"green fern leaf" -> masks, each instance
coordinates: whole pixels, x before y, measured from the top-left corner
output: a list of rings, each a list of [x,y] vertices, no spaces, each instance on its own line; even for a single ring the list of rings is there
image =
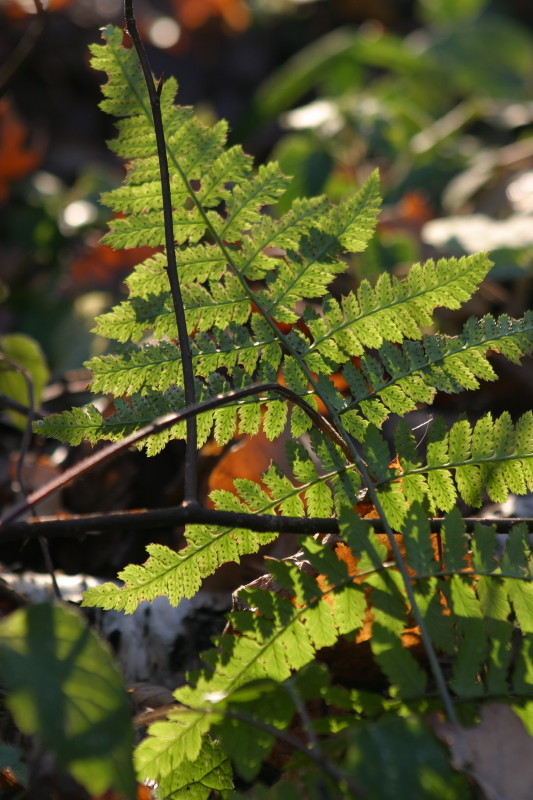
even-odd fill
[[[185,404],[182,390],[173,387],[164,393],[148,391],[143,395],[132,395],[127,402],[117,397],[114,402],[115,412],[106,418],[93,406],[73,409],[38,421],[35,425],[36,432],[48,436],[52,436],[62,441],[79,444],[85,439],[94,444],[100,440],[117,441],[161,416],[184,409]],[[185,423],[178,423],[174,426],[149,437],[140,445],[145,447],[148,455],[155,455],[172,439],[185,438]]]
[[[378,175],[375,171],[357,194],[320,219],[320,230],[312,231],[299,246],[299,252],[291,254],[291,258],[280,263],[275,280],[266,293],[264,303],[267,313],[278,319],[286,321],[296,321],[297,317],[290,309],[304,297],[311,298],[323,296],[336,274],[345,271],[346,265],[336,257],[342,249],[348,249],[354,252],[364,250],[375,228],[377,214],[380,200]],[[285,312],[283,317],[278,313],[281,307]]]
[[[183,550],[176,552],[164,546],[154,544],[147,547],[150,558],[142,565],[130,565],[117,575],[124,583],[123,588],[109,582],[90,589],[84,595],[83,605],[98,606],[106,610],[113,609],[132,613],[140,602],[153,599],[162,594],[166,595],[172,605],[177,605],[183,597],[191,597],[198,591],[204,578],[213,573],[220,566],[229,561],[239,561],[240,555],[257,552],[262,545],[274,540],[278,534],[259,534],[237,529],[220,529],[207,526],[191,526],[187,527],[186,537],[189,545]],[[247,511],[247,507],[236,501],[229,510]]]
[[[419,473],[415,472],[422,464],[422,458],[418,451],[417,444],[413,433],[405,420],[400,419],[395,431],[394,438],[397,453],[401,455],[402,469],[406,472],[412,471],[411,474],[405,474],[402,478],[402,489],[408,503],[424,498],[428,492],[427,482],[425,476]]]
[[[178,347],[173,342],[162,341],[156,345],[145,345],[142,351],[132,348],[124,348],[122,354],[115,354],[104,357],[96,357],[87,363],[92,372],[92,391],[104,393],[113,391],[118,395],[130,395],[148,389],[164,391],[173,386],[182,384],[182,366]]]
[[[416,502],[411,505],[402,530],[404,537],[404,543],[408,564],[415,573],[429,575],[437,571],[438,567],[431,542],[431,534],[426,512],[420,502]]]
[[[100,107],[106,112],[117,117],[126,117],[134,115],[142,107],[148,114],[149,104],[146,87],[136,54],[132,49],[124,52],[122,45],[122,31],[112,26],[107,26],[102,33],[107,45],[91,45],[92,61],[93,68],[108,73],[108,82],[101,87],[105,99],[101,102]],[[118,71],[116,66],[120,63],[124,65],[124,73]],[[124,85],[123,73],[127,84]]]
[[[219,744],[206,737],[203,741],[201,749],[193,761],[181,761],[179,770],[171,771],[162,776],[144,751],[144,740],[136,751],[139,774],[144,781],[151,779],[157,782],[157,792],[159,800],[176,800],[180,797],[187,797],[191,800],[208,800],[213,791],[222,792],[230,791],[233,787],[233,772],[231,764],[225,752]]]
[[[420,402],[431,403],[437,391],[455,392],[478,388],[480,380],[495,380],[496,376],[487,357],[488,353],[497,350],[507,354],[515,362],[531,351],[533,344],[533,313],[527,312],[523,320],[512,320],[505,315],[496,320],[489,315],[480,320],[470,319],[465,324],[462,334],[458,337],[424,336],[422,342],[405,341],[399,346],[384,342],[378,352],[377,358],[366,353],[362,356],[358,368],[350,362],[344,368],[343,374],[350,388],[353,399],[347,410],[357,405],[370,422],[380,427],[391,413],[403,414],[415,409]]]
[[[378,622],[373,622],[371,644],[373,654],[382,671],[386,674],[392,685],[391,693],[405,699],[422,696],[425,690],[427,682],[427,676],[407,649],[402,646],[400,638]]]
[[[255,435],[260,429],[262,422],[262,414],[260,405],[257,403],[250,403],[239,406],[239,431],[244,434]]]
[[[132,613],[140,602],[165,594],[174,606],[184,597],[192,597],[200,587],[204,578],[212,574],[219,566],[229,561],[239,561],[240,556],[257,552],[261,546],[274,540],[278,534],[255,533],[233,528],[221,529],[213,526],[189,525],[186,530],[187,545],[183,550],[176,552],[162,545],[149,545],[146,550],[150,556],[144,565],[130,565],[117,576],[124,583],[122,587],[109,582],[90,589],[84,595],[83,605],[98,606],[107,610],[114,609]],[[272,513],[276,509],[291,516],[305,516],[305,510],[300,494],[326,482],[331,476],[327,474],[320,475],[315,471],[301,487],[295,486],[274,465],[263,475],[263,481],[270,494],[253,481],[236,480],[235,487],[240,496],[226,491],[212,492],[211,498],[217,508],[228,511],[266,513]]]
[[[233,406],[226,406],[218,409],[214,412],[214,417],[215,423],[214,434],[217,444],[222,445],[227,444],[234,436],[236,432],[237,422],[237,409]]]
[[[507,592],[519,625],[524,634],[533,634],[533,563],[526,525],[517,523],[511,530],[508,536],[504,553],[501,562],[502,572],[507,575],[516,575],[515,579],[506,579]]]
[[[530,544],[528,539],[527,530],[524,525],[518,524],[513,526],[508,535],[506,540],[505,547],[501,560],[502,571],[507,575],[528,579],[531,577],[533,565]]]
[[[332,644],[344,628],[339,629],[336,624],[336,605],[342,594],[341,587],[337,582],[335,594],[332,589],[321,591],[314,580],[295,567],[281,562],[271,562],[272,571],[277,583],[293,596],[293,601],[282,595],[258,589],[247,589],[240,592],[241,602],[254,610],[233,612],[231,616],[232,625],[239,633],[239,637],[224,635],[219,640],[219,650],[205,654],[210,669],[196,676],[193,685],[178,689],[174,695],[193,712],[182,714],[171,713],[171,721],[152,726],[147,744],[143,746],[143,763],[148,760],[160,774],[167,774],[178,767],[181,762],[199,750],[202,730],[206,730],[205,714],[194,713],[194,709],[204,709],[210,697],[217,699],[228,696],[239,687],[258,679],[269,678],[279,682],[289,677],[292,671],[308,663],[313,659],[316,649]],[[344,580],[351,597],[359,597],[360,619],[351,616],[349,623],[361,627],[365,605],[363,587],[355,587],[345,572]],[[330,602],[324,602],[323,593],[330,598]],[[341,618],[346,625],[343,612]]]
[[[180,774],[181,770],[190,778],[191,766],[199,758],[203,761],[202,755],[209,747],[205,735],[209,729],[210,721],[205,713],[186,710],[183,714],[171,711],[168,716],[168,720],[153,723],[149,729],[150,735],[145,738],[135,750],[135,763],[138,774],[144,780],[151,778],[160,781],[172,775]]]
[[[259,168],[257,176],[247,183],[236,186],[228,202],[228,218],[219,226],[217,231],[222,238],[231,242],[240,241],[243,231],[249,228],[260,220],[260,210],[263,206],[274,203],[284,194],[289,182],[280,172],[276,163],[270,163]]]
[[[481,695],[484,690],[479,678],[480,671],[488,650],[488,644],[483,623],[481,607],[472,587],[466,579],[454,574],[447,585],[447,599],[454,616],[458,630],[462,637],[453,666],[452,686],[457,694],[462,697],[473,697]]]
[[[442,532],[442,540],[444,549],[443,560],[445,568],[451,572],[463,572],[467,567],[468,542],[466,536],[466,528],[460,514],[459,510],[456,508],[446,515],[445,521]]]
[[[213,728],[213,735],[222,743],[224,750],[232,759],[237,771],[244,780],[251,782],[257,775],[264,760],[266,760],[276,741],[275,735],[264,730],[262,726],[265,722],[273,729],[282,731],[287,728],[294,714],[294,708],[284,687],[272,681],[263,680],[254,682],[234,691],[228,697],[224,697],[213,707],[223,712],[220,716],[220,721]],[[231,717],[231,712],[246,716],[251,722]]]
[[[496,559],[497,545],[497,537],[495,528],[483,526],[476,524],[472,538],[471,544],[472,554],[472,564],[473,568],[476,572],[487,573],[493,572],[497,565]]]
[[[530,477],[529,466],[523,467],[533,456],[533,415],[527,411],[514,428],[508,413],[504,412],[494,423],[490,413],[481,418],[471,431],[465,430],[465,419],[460,419],[448,433],[440,420],[429,426],[427,460],[425,465],[402,468],[400,474],[403,480],[417,474],[427,473],[427,494],[432,504],[445,510],[451,509],[456,502],[457,492],[467,484],[465,495],[473,505],[481,506],[484,489],[494,502],[504,502],[512,488],[523,493],[530,488]],[[406,464],[412,463],[412,449],[409,439],[404,436],[396,440],[401,449],[406,444],[407,450],[399,449],[398,456],[401,464],[405,454]],[[383,455],[380,456],[381,474],[378,485],[390,483],[397,475],[386,474]],[[453,436],[454,450],[457,460],[451,462],[448,441]],[[460,449],[456,442],[463,435]],[[454,484],[452,469],[457,477]],[[459,430],[453,431],[457,424]],[[372,437],[377,438],[375,431]]]
[[[451,510],[455,504],[456,492],[451,473],[447,468],[428,470],[427,480],[428,484],[428,491],[436,506],[446,511]],[[431,426],[428,431],[427,462],[427,467],[438,467],[448,463],[448,432],[442,420],[438,419]]]
[[[292,492],[293,486],[289,480],[277,466],[273,465],[262,476],[263,481],[274,497],[279,498],[284,498],[279,503],[279,508],[281,513],[288,516],[296,516],[303,517],[305,513],[304,505],[299,495]]]
[[[337,354],[337,361],[342,362],[353,356],[362,356],[365,347],[380,347],[384,341],[401,343],[404,338],[418,339],[422,337],[420,327],[431,325],[433,309],[438,306],[457,308],[470,297],[487,273],[491,265],[485,255],[481,254],[460,259],[441,260],[436,264],[431,260],[422,266],[417,264],[412,267],[405,281],[401,282],[392,279],[385,273],[381,275],[375,288],[363,280],[357,294],[349,294],[340,304],[331,300],[325,311],[325,320],[308,322],[314,340],[305,355],[311,366],[315,352],[333,359]]]
[[[263,421],[264,432],[269,440],[273,440],[280,436],[285,428],[288,416],[288,407],[286,403],[282,401],[275,400],[266,404],[266,409]]]
[[[455,654],[457,639],[451,615],[446,613],[442,602],[441,583],[436,577],[425,578],[417,582],[413,590],[420,613],[430,634],[432,642],[440,650],[451,655]]]
[[[511,610],[507,595],[506,581],[501,581],[481,576],[477,585],[477,593],[489,641],[489,652],[487,658],[487,669],[485,679],[487,692],[493,694],[507,694],[509,690],[508,681],[509,670],[512,656],[511,638],[513,634],[513,626],[509,619],[511,615]]]
[[[422,448],[405,420],[395,431],[396,459],[381,429],[386,419],[432,403],[437,392],[459,392],[496,377],[490,361],[495,350],[516,364],[533,348],[533,316],[469,319],[455,338],[430,332],[435,307],[457,309],[471,297],[491,266],[484,254],[413,265],[402,282],[385,273],[373,285],[365,280],[344,299],[331,296],[331,282],[347,269],[346,251],[362,252],[374,229],[379,202],[377,173],[354,195],[333,208],[324,197],[297,200],[280,220],[269,213],[290,183],[274,163],[254,169],[240,147],[226,148],[227,124],[203,127],[191,109],[174,106],[176,83],[164,81],[160,98],[169,166],[176,260],[192,354],[196,397],[199,401],[266,381],[279,381],[316,408],[320,399],[330,410],[332,424],[356,437],[378,496],[370,492],[389,528],[402,534],[413,594],[394,563],[384,563],[389,549],[357,516],[362,478],[355,464],[293,404],[290,419],[291,440],[287,446],[287,475],[273,463],[258,482],[236,478],[233,491],[216,491],[210,496],[216,508],[226,512],[338,518],[342,542],[329,547],[313,537],[301,541],[302,562],[269,560],[273,591],[251,587],[239,592],[241,608],[229,617],[234,634],[220,637],[218,648],[205,654],[206,667],[175,693],[181,707],[153,727],[137,752],[138,773],[158,781],[160,794],[208,796],[212,790],[224,794],[231,789],[228,753],[245,779],[253,780],[274,739],[230,718],[232,710],[244,710],[283,730],[295,712],[287,697],[292,674],[313,662],[317,651],[359,631],[372,607],[373,629],[369,647],[390,684],[390,694],[402,701],[425,697],[429,678],[401,641],[418,610],[435,646],[451,657],[451,686],[459,698],[473,699],[487,692],[530,692],[533,681],[533,601],[532,558],[524,527],[514,527],[499,558],[495,530],[476,526],[470,546],[457,504],[460,499],[473,506],[533,490],[533,413],[524,414],[514,425],[509,414],[483,417],[473,425],[462,417],[449,427],[438,421],[429,424]],[[93,391],[115,395],[113,413],[104,419],[94,405],[37,422],[35,430],[70,442],[118,440],[163,414],[185,408],[183,370],[164,252],[157,252],[136,267],[128,280],[129,298],[97,319],[97,332],[116,343],[114,352],[88,361]],[[93,47],[93,64],[108,74],[102,107],[120,118],[113,150],[128,163],[124,185],[104,195],[103,201],[117,213],[104,240],[116,248],[165,245],[157,147],[146,90],[134,51],[123,47],[121,31],[107,27],[103,46]],[[120,575],[123,586],[108,583],[85,593],[84,604],[132,612],[139,603],[165,593],[173,605],[195,593],[209,574],[277,537],[241,528],[189,525],[181,552],[151,544],[145,565],[128,565]],[[197,417],[199,445],[212,434],[221,445],[240,433],[255,435],[262,427],[269,440],[287,434],[289,404],[273,392],[230,401]],[[148,438],[144,444],[149,455],[159,451],[172,438],[185,438],[187,426],[181,423]],[[439,552],[435,554],[427,517],[440,509],[447,512]],[[359,695],[344,707],[368,730],[365,714],[372,704]],[[324,736],[347,731],[348,717],[324,721]],[[516,667],[511,663],[510,642],[521,632],[523,647]],[[357,564],[358,578],[340,556],[350,547]],[[352,733],[343,746],[355,764]],[[349,389],[339,391],[336,373],[342,373]],[[389,702],[379,698],[376,707],[380,715]]]

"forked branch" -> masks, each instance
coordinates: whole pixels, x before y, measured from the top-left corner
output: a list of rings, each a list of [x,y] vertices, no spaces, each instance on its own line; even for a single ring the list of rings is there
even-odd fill
[[[314,425],[331,438],[332,441],[348,455],[346,444],[326,418],[306,403],[304,399],[290,389],[273,382],[239,389],[203,402],[194,404],[181,411],[164,415],[118,442],[112,444],[90,456],[31,494],[21,503],[11,509],[0,521],[0,529],[27,511],[31,507],[63,488],[70,483],[150,436],[184,421],[194,418],[199,414],[225,405],[229,401],[237,401],[256,394],[276,393],[297,405],[308,415]]]

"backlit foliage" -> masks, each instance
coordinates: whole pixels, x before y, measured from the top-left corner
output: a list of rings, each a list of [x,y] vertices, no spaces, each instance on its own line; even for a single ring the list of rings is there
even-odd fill
[[[279,381],[317,409],[326,406],[350,449],[357,440],[385,516],[399,541],[414,593],[411,599],[385,536],[375,534],[363,515],[376,516],[356,460],[314,427],[302,409],[272,395],[254,395],[198,416],[199,445],[213,435],[223,445],[239,432],[276,438],[290,425],[287,475],[274,463],[258,482],[237,478],[233,491],[213,492],[214,507],[227,511],[339,519],[340,538],[326,544],[314,536],[301,541],[298,555],[286,561],[269,560],[267,586],[244,589],[228,630],[205,656],[206,666],[174,694],[181,705],[153,726],[135,753],[139,778],[157,781],[162,797],[227,795],[231,782],[228,758],[244,780],[253,780],[275,744],[275,731],[288,732],[305,702],[320,700],[322,711],[312,723],[331,758],[373,798],[400,796],[457,798],[472,796],[471,787],[453,771],[425,726],[425,713],[442,707],[413,616],[414,602],[427,628],[453,698],[463,702],[505,695],[533,730],[533,692],[531,556],[525,530],[518,524],[498,548],[495,530],[478,525],[470,542],[456,504],[479,508],[487,497],[496,502],[533,490],[533,417],[529,412],[514,422],[508,413],[471,422],[463,417],[448,427],[438,418],[430,424],[422,448],[404,416],[433,401],[436,391],[454,393],[477,388],[482,380],[496,380],[490,357],[496,351],[516,363],[533,348],[533,316],[469,319],[458,337],[435,333],[434,308],[456,309],[469,300],[492,266],[485,254],[414,265],[402,281],[385,274],[373,285],[366,281],[340,299],[331,295],[331,283],[348,268],[347,254],[363,251],[372,235],[379,206],[378,177],[374,172],[353,196],[334,208],[325,197],[298,200],[280,220],[268,213],[290,183],[274,163],[257,169],[239,147],[226,148],[226,124],[205,128],[189,109],[173,105],[177,87],[171,78],[163,84],[161,99],[170,171],[177,262],[193,356],[197,401],[266,381]],[[68,442],[118,440],[163,414],[185,408],[182,363],[163,250],[138,265],[128,279],[129,298],[98,319],[96,331],[116,343],[110,354],[90,360],[93,392],[114,394],[114,412],[104,418],[94,405],[36,422],[36,431]],[[117,213],[104,240],[115,248],[164,246],[161,188],[150,107],[134,49],[123,49],[121,30],[106,28],[103,45],[92,47],[94,68],[107,72],[102,109],[118,118],[119,137],[111,146],[128,163],[125,183],[103,199]],[[84,604],[132,612],[140,602],[166,594],[174,604],[196,592],[207,575],[276,538],[234,526],[189,525],[182,551],[151,544],[145,565],[128,565],[119,576],[122,584],[108,583],[86,592]],[[394,795],[379,775],[367,776],[361,764],[373,730],[386,738],[401,778]],[[301,797],[320,797],[321,761],[292,761],[291,784]],[[336,675],[314,662],[339,646],[347,647],[351,688],[335,685]],[[380,683],[377,694],[366,692],[358,654],[366,642]],[[401,754],[401,741],[417,742],[423,736],[426,767],[413,771]],[[172,438],[186,437],[182,423],[145,441],[148,454],[158,452]],[[393,453],[381,429],[390,415],[397,415]],[[442,535],[431,534],[428,517],[446,513]],[[352,796],[343,781],[331,784],[335,796]]]

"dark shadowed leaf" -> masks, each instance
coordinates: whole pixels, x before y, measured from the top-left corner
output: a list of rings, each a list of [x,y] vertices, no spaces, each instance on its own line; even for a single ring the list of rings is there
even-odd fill
[[[54,754],[59,765],[73,776],[94,796],[114,788],[126,798],[135,798],[135,786],[131,752],[133,743],[133,733],[128,702],[122,679],[107,649],[89,629],[80,616],[59,606],[40,604],[13,613],[0,624],[0,673],[2,682],[8,691],[7,703],[20,730],[27,734],[36,734],[44,746]]]

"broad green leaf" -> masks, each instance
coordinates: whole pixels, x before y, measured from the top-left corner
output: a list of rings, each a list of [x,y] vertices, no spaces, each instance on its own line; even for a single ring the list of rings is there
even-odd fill
[[[42,391],[49,378],[49,372],[44,355],[38,343],[30,337],[24,334],[6,334],[0,338],[0,393],[26,406],[30,406],[30,397],[28,387],[29,381],[32,388],[34,409],[39,407]],[[24,430],[27,420],[25,416],[15,411],[9,411],[9,416],[17,427]]]
[[[15,612],[0,623],[0,675],[7,692],[7,704],[21,732],[37,735],[45,748],[53,754],[60,766],[74,777],[93,795],[100,795],[112,789],[129,798],[135,798],[135,785],[132,761],[133,733],[130,708],[123,681],[106,646],[92,633],[79,615],[61,606],[38,604]]]
[[[464,800],[471,796],[465,779],[453,770],[449,762],[449,758],[443,747],[416,717],[401,717],[385,716],[376,722],[353,725],[349,735],[349,746],[346,764],[369,800],[398,800],[401,796],[413,800]]]

